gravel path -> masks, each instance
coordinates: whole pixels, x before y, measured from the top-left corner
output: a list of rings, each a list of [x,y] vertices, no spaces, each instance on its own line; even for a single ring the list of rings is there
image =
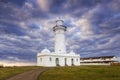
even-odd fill
[[[49,70],[51,68],[40,68],[42,69],[38,69],[30,71],[20,74],[17,75],[6,80],[38,80],[38,76],[43,72]]]

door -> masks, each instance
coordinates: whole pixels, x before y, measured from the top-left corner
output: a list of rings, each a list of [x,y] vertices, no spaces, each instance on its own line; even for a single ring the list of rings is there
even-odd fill
[[[59,58],[56,58],[56,66],[60,66],[59,63]]]
[[[71,59],[71,65],[74,66],[74,61],[75,60]]]
[[[65,58],[65,66],[67,66],[67,58]]]

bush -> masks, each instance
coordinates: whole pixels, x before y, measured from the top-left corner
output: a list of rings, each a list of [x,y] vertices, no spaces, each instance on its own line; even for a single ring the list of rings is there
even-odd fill
[[[3,65],[0,65],[0,68],[3,68]]]
[[[120,63],[111,63],[112,66],[120,66]]]

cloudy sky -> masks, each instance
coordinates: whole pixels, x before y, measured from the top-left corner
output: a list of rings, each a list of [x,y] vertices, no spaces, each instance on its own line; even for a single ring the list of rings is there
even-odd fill
[[[60,17],[64,20],[64,24],[67,26],[66,41],[68,53],[70,50],[74,50],[77,53],[81,55],[81,57],[101,56],[112,55],[120,56],[120,0],[0,0],[0,62],[3,62],[9,64],[19,64],[23,65],[27,63],[28,64],[35,64],[36,62],[36,54],[46,47],[52,51],[54,51],[54,34],[52,30],[52,27],[56,25],[55,21]]]

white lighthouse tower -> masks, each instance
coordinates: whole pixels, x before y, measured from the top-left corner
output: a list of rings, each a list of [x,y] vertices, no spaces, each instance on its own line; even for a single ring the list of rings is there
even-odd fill
[[[50,52],[50,50],[46,48],[41,51],[41,52],[37,54],[37,65],[40,66],[50,67],[59,66],[79,66],[80,64],[80,55],[75,53],[75,51],[74,53],[72,49],[72,51],[68,53],[66,50],[66,45],[65,34],[67,30],[67,28],[68,27],[64,26],[64,21],[62,20],[58,20],[57,19],[56,24],[53,28],[53,32],[55,33],[55,46],[54,44],[55,49],[54,51],[56,52]]]
[[[66,44],[65,37],[65,33],[67,29],[66,25],[65,27],[64,25],[64,21],[62,20],[58,20],[56,21],[56,25],[57,26],[53,27],[53,30],[55,34],[55,53],[57,54],[61,54],[59,53],[63,54],[66,53]]]

